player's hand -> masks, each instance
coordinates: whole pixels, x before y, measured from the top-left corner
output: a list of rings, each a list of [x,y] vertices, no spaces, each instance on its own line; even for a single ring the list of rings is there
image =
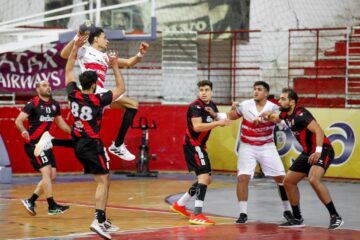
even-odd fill
[[[110,67],[114,68],[118,68],[118,64],[117,59],[118,61],[118,55],[117,51],[113,50],[109,50],[107,54],[108,55],[108,59],[107,63]]]
[[[24,130],[21,134],[21,135],[25,140],[30,141],[30,136],[28,131],[26,130]]]
[[[74,45],[76,48],[80,48],[86,43],[88,39],[88,35],[81,35],[75,40]]]
[[[215,111],[214,113],[214,110],[210,107],[206,107],[204,108],[212,117],[212,118],[216,119],[217,115]]]
[[[236,108],[239,104],[239,102],[235,102],[237,101],[233,102],[232,103],[231,110],[235,110]]]
[[[253,122],[253,124],[257,125],[261,123],[264,123],[265,122],[264,117],[263,117],[259,115],[258,118],[257,116]]]
[[[141,42],[139,47],[139,51],[142,55],[146,54],[147,51],[149,47],[149,44],[145,42]]]
[[[219,124],[217,125],[222,127],[230,125],[232,122],[232,120],[226,119],[222,119],[218,121],[215,121]]]
[[[317,163],[321,155],[321,153],[317,152],[315,152],[311,154],[308,159],[308,163],[311,165],[313,165]]]

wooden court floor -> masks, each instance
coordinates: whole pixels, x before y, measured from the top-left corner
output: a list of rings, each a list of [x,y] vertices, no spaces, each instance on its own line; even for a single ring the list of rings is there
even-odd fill
[[[360,231],[345,229],[330,231],[324,228],[310,227],[294,230],[286,230],[278,228],[276,224],[260,222],[251,222],[245,225],[234,224],[235,218],[210,215],[209,217],[217,222],[215,226],[189,226],[187,219],[179,216],[169,210],[169,204],[166,200],[169,196],[183,192],[188,188],[192,181],[188,179],[177,179],[165,178],[151,179],[137,178],[135,179],[120,179],[112,181],[109,198],[109,204],[107,208],[107,217],[111,219],[114,225],[120,226],[121,231],[111,234],[113,239],[225,239],[251,239],[312,240],[335,240],[342,239],[351,240],[360,239]],[[90,231],[89,227],[94,217],[94,201],[95,183],[86,179],[73,181],[71,179],[65,182],[57,182],[54,186],[54,197],[57,202],[71,205],[70,210],[63,215],[47,216],[47,203],[42,197],[37,202],[37,215],[33,217],[29,215],[21,205],[20,200],[29,196],[33,191],[35,183],[0,185],[0,239],[100,239],[97,235]],[[209,190],[222,188],[235,187],[235,183],[229,182],[214,181]]]

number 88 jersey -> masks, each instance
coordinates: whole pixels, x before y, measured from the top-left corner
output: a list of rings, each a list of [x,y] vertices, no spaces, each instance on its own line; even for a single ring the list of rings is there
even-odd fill
[[[74,122],[72,126],[72,136],[79,138],[100,138],[99,134],[101,126],[102,120],[103,108],[108,105],[112,102],[112,92],[110,91],[104,93],[94,94],[83,94],[77,86],[75,82],[70,82],[67,86],[68,99],[70,103],[70,109],[72,114],[74,118]]]

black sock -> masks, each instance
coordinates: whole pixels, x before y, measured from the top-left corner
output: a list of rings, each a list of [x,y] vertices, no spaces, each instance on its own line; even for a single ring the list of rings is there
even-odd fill
[[[95,212],[95,216],[99,223],[101,223],[105,222],[106,219],[105,212],[104,210],[96,209]]]
[[[292,204],[291,208],[292,207],[293,214],[296,219],[301,219],[302,217],[299,205],[298,205],[293,206]]]
[[[35,202],[38,198],[39,196],[37,194],[33,193],[32,195],[28,200],[34,203],[35,203]]]
[[[53,146],[59,146],[71,148],[74,148],[74,143],[75,143],[73,139],[52,139],[52,142]]]
[[[328,210],[330,215],[334,215],[339,216],[339,214],[338,214],[332,201],[331,201],[327,204],[325,204],[325,205]]]
[[[288,201],[288,199],[285,189],[283,185],[279,185],[278,183],[278,191],[282,201]]]
[[[53,209],[54,208],[56,204],[53,198],[54,197],[49,197],[48,199],[47,197],[48,207],[49,209]]]
[[[194,183],[193,184],[189,189],[188,192],[191,197],[193,197],[195,195],[198,183],[197,181]]]
[[[129,108],[127,108],[124,114],[121,126],[120,127],[117,137],[115,141],[115,146],[118,147],[124,143],[125,136],[137,112],[137,109]]]

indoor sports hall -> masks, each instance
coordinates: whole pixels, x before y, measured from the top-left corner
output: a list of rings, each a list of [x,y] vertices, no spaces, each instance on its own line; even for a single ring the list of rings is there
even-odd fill
[[[360,110],[360,0],[180,0],[176,1],[156,0],[0,0],[0,239],[184,239],[353,240],[360,239],[360,161],[359,128]],[[264,164],[262,144],[272,145],[274,152],[267,157],[281,162],[280,175],[272,174],[274,163]],[[254,151],[253,156],[243,149],[250,145]],[[248,164],[253,158],[258,164],[252,168]],[[254,108],[244,106],[249,102],[254,103]],[[273,110],[265,111],[265,106],[272,106]]]

